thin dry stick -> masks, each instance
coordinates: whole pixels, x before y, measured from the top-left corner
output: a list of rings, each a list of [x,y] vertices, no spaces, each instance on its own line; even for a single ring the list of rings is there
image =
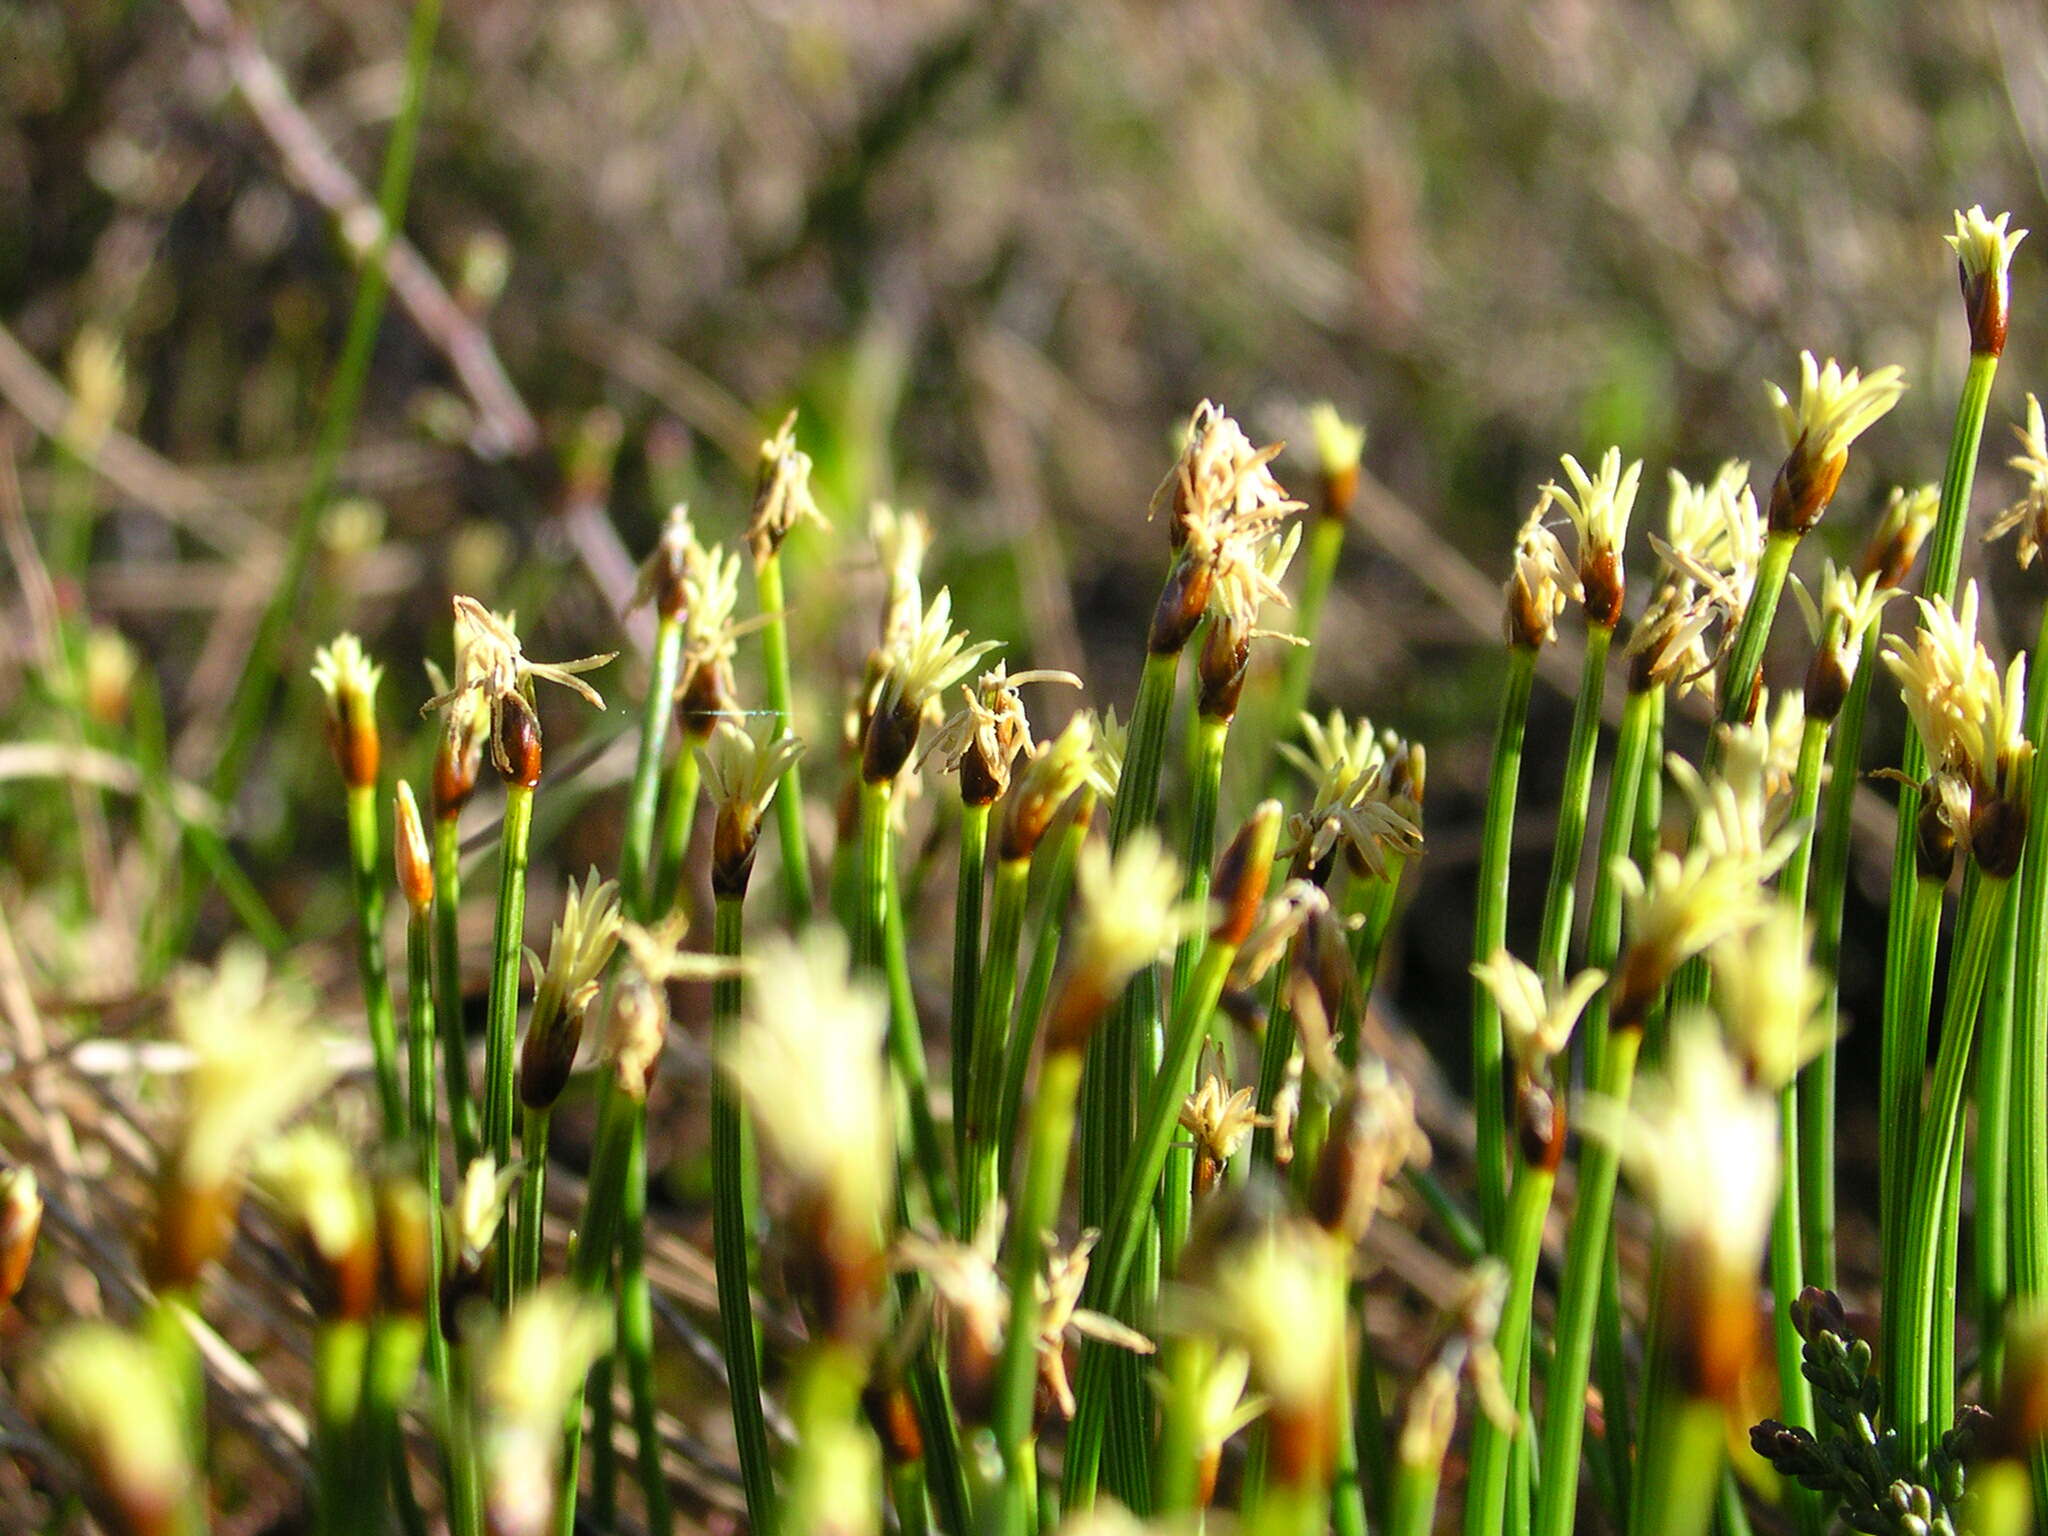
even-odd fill
[[[282,73],[221,0],[182,0],[183,8],[198,34],[218,51],[245,102],[278,153],[290,178],[334,218],[341,236],[358,260],[377,247],[383,218],[352,173],[336,157],[292,93]],[[487,457],[524,453],[539,443],[539,427],[505,372],[486,333],[452,297],[413,245],[395,230],[384,247],[383,260],[391,291],[428,340],[444,356],[480,414],[472,446]]]

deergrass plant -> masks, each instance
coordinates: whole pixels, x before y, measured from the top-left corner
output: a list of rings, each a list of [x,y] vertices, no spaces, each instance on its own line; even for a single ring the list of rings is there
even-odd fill
[[[311,1465],[306,1525],[566,1536],[580,1528],[666,1533],[710,1517],[693,1462],[726,1460],[754,1531],[1038,1536],[1116,1501],[1174,1526],[1220,1516],[1255,1534],[2022,1530],[2048,1485],[2048,815],[2046,615],[2030,653],[2001,665],[1978,584],[1961,578],[2017,234],[1978,210],[1958,217],[1971,360],[1939,491],[1898,491],[1853,568],[1811,556],[1814,528],[1868,499],[1850,450],[1905,386],[1897,372],[1801,357],[1797,389],[1771,391],[1785,456],[1766,488],[1737,460],[1697,483],[1672,475],[1662,529],[1631,550],[1643,466],[1564,458],[1517,530],[1506,572],[1497,710],[1476,853],[1468,1055],[1445,1058],[1463,1101],[1449,1113],[1380,992],[1416,871],[1425,870],[1424,749],[1367,721],[1308,710],[1347,518],[1360,479],[1363,432],[1316,412],[1313,528],[1270,448],[1204,401],[1153,498],[1165,572],[1126,729],[1099,697],[1036,735],[1021,689],[1086,682],[993,656],[945,587],[926,597],[921,515],[878,508],[867,525],[885,585],[878,635],[847,681],[845,751],[804,763],[839,825],[830,916],[816,910],[808,830],[828,819],[799,777],[817,672],[790,654],[808,567],[784,568],[799,523],[826,524],[788,417],[763,445],[744,535],[756,612],[741,619],[741,554],[670,515],[640,573],[653,648],[625,683],[638,733],[618,811],[617,886],[595,871],[560,895],[541,871],[577,793],[564,767],[538,824],[543,680],[604,708],[585,675],[613,657],[539,663],[511,617],[455,597],[451,673],[434,673],[425,816],[408,783],[386,784],[377,714],[380,667],[344,634],[318,654],[314,673],[338,770],[368,1089],[331,1086],[335,1047],[291,974],[234,945],[177,975],[169,1002],[180,1070],[160,1112],[140,1325],[56,1324],[34,1274],[45,1177],[0,1172],[0,1306],[19,1305],[35,1332],[20,1396],[51,1485],[81,1488],[109,1532],[189,1535],[231,1494],[195,1336],[235,1252],[245,1189],[291,1256],[305,1299]],[[1896,683],[1911,725],[1899,769],[1874,1102],[1845,1103],[1839,983],[1863,765]],[[723,1418],[700,1455],[701,1408],[668,1361],[659,1285],[670,1205],[700,1197],[670,1174],[671,1078],[708,1104],[708,1235]],[[494,923],[487,950],[462,946],[460,854],[487,762],[501,784]],[[1580,636],[1561,783],[1523,771],[1545,651]],[[2048,540],[2048,429],[2031,400],[2013,461],[2026,490],[1992,531],[2016,534],[2021,566]],[[1836,1151],[1874,1120],[1878,1140],[1874,1268]],[[1516,846],[1532,817],[1553,828],[1525,959],[1509,901],[1526,872]],[[405,907],[403,1037],[390,995],[383,827]],[[1808,619],[1804,685],[1772,677],[1788,582]],[[747,907],[763,833],[773,826],[775,892]],[[480,1091],[464,1019],[465,981],[484,1001]],[[345,437],[354,328],[323,433]],[[1251,666],[1254,642],[1289,642],[1283,665]],[[1895,604],[1927,539],[1918,606]]]

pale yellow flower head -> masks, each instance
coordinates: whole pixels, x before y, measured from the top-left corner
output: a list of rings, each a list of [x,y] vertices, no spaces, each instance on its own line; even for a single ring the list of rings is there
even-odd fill
[[[1207,916],[1203,905],[1182,900],[1182,867],[1153,828],[1140,827],[1113,856],[1104,843],[1092,841],[1082,846],[1075,873],[1079,922],[1075,970],[1103,978],[1102,989],[1113,996],[1136,970],[1170,952],[1180,939],[1200,930]]]
[[[1274,1224],[1218,1253],[1203,1283],[1185,1287],[1173,1297],[1172,1316],[1184,1331],[1207,1335],[1226,1348],[1241,1349],[1250,1358],[1253,1382],[1274,1404],[1296,1415],[1326,1410],[1345,1351],[1346,1324],[1342,1300],[1346,1258],[1344,1247],[1319,1229],[1292,1218]]]
[[[1888,636],[1882,658],[1900,683],[1904,700],[1932,764],[1966,779],[1978,794],[1996,798],[2009,793],[2030,751],[2023,736],[2025,656],[2016,656],[2002,678],[1978,637],[1979,591],[1973,579],[1955,604],[1917,599],[1922,621],[1910,640]]]
[[[888,1017],[885,999],[866,978],[852,975],[846,939],[834,928],[814,925],[797,941],[777,936],[756,944],[741,1027],[722,1055],[722,1065],[754,1114],[764,1144],[798,1183],[822,1201],[824,1213],[837,1231],[854,1245],[875,1242],[893,1217],[894,1119],[882,1052]]]
[[[1329,401],[1319,401],[1309,406],[1308,421],[1320,471],[1327,479],[1358,471],[1368,434],[1363,426],[1346,421]]]
[[[990,641],[970,642],[965,632],[953,630],[950,591],[942,587],[913,627],[887,644],[881,654],[881,666],[869,712],[877,717],[897,712],[921,711],[933,697],[965,676],[998,643]]]
[[[1589,968],[1567,981],[1547,981],[1503,946],[1495,950],[1487,961],[1472,964],[1471,973],[1491,993],[1497,1005],[1509,1048],[1526,1076],[1539,1083],[1548,1083],[1551,1062],[1564,1052],[1581,1014],[1606,981],[1605,972]]]
[[[1589,622],[1611,627],[1619,617],[1623,595],[1622,554],[1639,487],[1642,468],[1640,460],[1624,463],[1619,447],[1606,450],[1596,470],[1590,473],[1569,453],[1560,459],[1568,484],[1548,483],[1544,489],[1545,503],[1562,508],[1570,519],[1577,537],[1577,565]]]
[[[493,760],[501,771],[512,771],[502,742],[502,718],[508,704],[537,727],[538,719],[528,693],[534,680],[549,681],[570,689],[602,712],[604,699],[579,676],[609,663],[618,653],[604,653],[561,663],[536,663],[525,656],[511,616],[497,615],[469,596],[457,595],[453,598],[457,677],[452,688],[427,701],[421,712],[453,706],[467,693],[483,698],[490,714]]]
[[[189,1456],[179,1388],[157,1350],[137,1336],[97,1320],[66,1325],[37,1352],[18,1379],[22,1404],[41,1429],[85,1467],[101,1497],[139,1532],[195,1495],[197,1478]]]
[[[1749,464],[1733,460],[1723,463],[1708,481],[1694,483],[1674,469],[1669,475],[1670,493],[1665,537],[1651,534],[1651,544],[1672,575],[1697,584],[1720,608],[1731,631],[1747,609],[1763,550],[1766,528],[1748,481]]]
[[[479,1450],[484,1467],[484,1495],[490,1528],[504,1536],[538,1536],[552,1528],[563,1417],[571,1400],[580,1394],[591,1366],[612,1344],[612,1311],[608,1299],[584,1294],[564,1280],[549,1280],[520,1298],[475,1348],[479,1366],[474,1389]]]
[[[2016,424],[2013,429],[2021,449],[2006,462],[2028,478],[2024,493],[1997,518],[1984,535],[1987,542],[2015,532],[2015,556],[2022,570],[2031,566],[2044,542],[2048,542],[2048,428],[2039,399],[2032,393],[2027,394],[2027,421],[2024,427]]]
[[[1504,589],[1504,636],[1509,644],[1535,649],[1556,640],[1555,623],[1571,602],[1582,601],[1585,594],[1577,571],[1552,527],[1545,521],[1551,500],[1547,492],[1524,521],[1515,540],[1512,571]]]
[[[721,720],[701,750],[706,788],[714,805],[721,807],[744,807],[756,816],[771,803],[782,779],[806,749],[799,738],[781,729],[779,720],[771,716],[750,717],[743,726],[730,720]]]
[[[1767,916],[1748,934],[1722,940],[1711,953],[1718,1007],[1730,1040],[1750,1082],[1771,1091],[1782,1090],[1825,1045],[1830,1032],[1818,1015],[1828,993],[1824,979],[1813,965],[1810,928],[1796,908],[1778,900],[1770,904]]]
[[[1956,233],[1943,237],[1956,255],[1963,272],[1970,276],[1992,275],[2004,281],[2013,255],[2030,231],[2023,229],[2008,229],[2011,213],[2003,212],[1994,219],[1988,217],[1982,205],[1978,203],[1965,212],[1955,212]]]
[[[1902,370],[1896,366],[1881,367],[1866,377],[1854,368],[1845,370],[1832,358],[1821,366],[1810,351],[1802,351],[1799,393],[1796,403],[1778,384],[1766,385],[1788,452],[1803,449],[1822,463],[1846,454],[1853,442],[1893,408],[1906,387]]]
[[[898,643],[915,631],[923,608],[922,569],[932,543],[932,530],[924,512],[898,509],[879,501],[870,510],[869,533],[886,578],[886,593],[881,630],[883,647]]]
[[[547,962],[529,947],[524,954],[536,980],[536,990],[529,1028],[544,1028],[562,1012],[584,1012],[596,995],[600,978],[619,942],[622,918],[619,889],[615,881],[601,880],[593,867],[580,887],[572,879],[567,888],[562,916],[552,927]]]

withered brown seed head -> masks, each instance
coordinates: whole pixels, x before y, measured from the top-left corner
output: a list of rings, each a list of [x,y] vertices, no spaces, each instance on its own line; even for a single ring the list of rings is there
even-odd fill
[[[915,749],[922,723],[922,711],[905,699],[895,707],[870,719],[864,734],[862,748],[862,778],[870,785],[886,784],[894,780],[901,771]]]
[[[1809,721],[1832,722],[1837,719],[1846,700],[1850,680],[1837,649],[1824,644],[1816,650],[1809,666],[1804,685],[1804,712]]]
[[[714,895],[721,898],[741,898],[746,894],[759,842],[760,818],[758,812],[735,804],[719,807],[714,824],[711,869],[711,883]]]
[[[1915,847],[1916,867],[1920,878],[1945,885],[1953,872],[1957,849],[1955,834],[1942,813],[1942,806],[1938,797],[1930,796],[1923,799],[1916,821]]]
[[[1216,861],[1210,892],[1221,914],[1210,935],[1216,943],[1233,946],[1241,945],[1251,932],[1265,898],[1276,851],[1282,811],[1278,801],[1267,800],[1258,807]]]
[[[1580,567],[1579,575],[1584,594],[1584,612],[1588,623],[1611,629],[1617,624],[1623,610],[1625,594],[1625,583],[1618,555],[1613,549],[1603,546],[1596,549]]]
[[[1237,711],[1247,674],[1250,655],[1249,636],[1220,619],[1209,627],[1200,656],[1197,675],[1197,708],[1202,717],[1212,720],[1230,721]]]
[[[1774,480],[1769,499],[1768,526],[1771,533],[1788,533],[1802,536],[1818,524],[1833,499],[1847,463],[1846,451],[1824,460],[1816,459],[1803,434],[1782,464]]]
[[[1567,1140],[1567,1117],[1562,1097],[1551,1089],[1524,1079],[1517,1087],[1517,1135],[1521,1155],[1530,1166],[1540,1171],[1554,1173],[1561,1163]]]
[[[2027,808],[2015,798],[2000,797],[1980,801],[1973,813],[1969,840],[1972,853],[1979,867],[1988,878],[2009,879],[2017,873],[2023,852],[2027,828]]]
[[[2009,315],[2009,284],[2003,267],[1974,273],[1959,263],[1959,280],[1969,326],[1972,354],[1993,357],[2002,356],[2006,340]]]

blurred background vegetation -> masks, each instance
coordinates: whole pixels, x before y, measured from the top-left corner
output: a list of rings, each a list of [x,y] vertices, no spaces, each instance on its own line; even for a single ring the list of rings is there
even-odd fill
[[[193,940],[203,950],[258,908],[295,936],[345,931],[339,808],[303,673],[313,645],[347,624],[391,665],[385,716],[394,727],[428,691],[415,658],[446,653],[449,590],[520,608],[538,657],[611,648],[627,565],[679,497],[714,534],[737,530],[760,435],[794,404],[837,535],[805,551],[794,594],[799,656],[838,655],[842,675],[807,668],[809,727],[824,735],[863,653],[877,577],[862,534],[872,498],[927,507],[940,534],[937,566],[976,633],[1014,637],[1011,660],[1084,669],[1091,701],[1127,707],[1165,547],[1142,513],[1190,406],[1222,399],[1257,437],[1302,437],[1302,406],[1322,396],[1370,426],[1367,486],[1316,670],[1321,698],[1395,725],[1431,749],[1431,840],[1416,899],[1464,901],[1500,651],[1492,640],[1510,530],[1561,453],[1619,444],[1650,465],[1640,525],[1662,516],[1662,472],[1749,457],[1765,482],[1779,450],[1760,380],[1796,376],[1798,350],[1906,368],[1913,391],[1859,454],[1826,535],[1853,549],[1888,484],[1936,477],[1967,350],[1944,233],[1951,208],[1980,201],[2039,229],[2048,125],[2048,27],[2038,6],[1484,0],[1472,4],[1110,0],[448,0],[405,232],[420,258],[383,324],[365,404],[288,643],[276,717],[229,822],[243,903],[209,902]],[[66,620],[87,628],[84,717],[173,780],[202,771],[304,483],[316,414],[347,316],[354,267],[336,215],[372,187],[399,96],[408,8],[349,0],[10,0],[0,17],[0,372],[33,530]],[[144,880],[80,887],[76,801],[18,773],[0,782],[1,897],[39,993],[104,1006],[144,992],[186,933],[153,931],[157,890]],[[0,735],[49,741],[66,702],[38,646],[33,595],[0,582]],[[1410,925],[1402,999],[1420,1017],[1463,1018],[1464,921]],[[2008,377],[1993,420],[2015,415],[2042,329],[2039,238],[2021,253]],[[1541,857],[1566,704],[1539,705],[1525,835]],[[551,832],[556,871],[611,860],[617,822],[598,814]],[[626,730],[632,657],[604,684],[615,705],[590,742]],[[580,786],[616,810],[617,752]],[[397,767],[420,769],[426,733],[392,731]]]

